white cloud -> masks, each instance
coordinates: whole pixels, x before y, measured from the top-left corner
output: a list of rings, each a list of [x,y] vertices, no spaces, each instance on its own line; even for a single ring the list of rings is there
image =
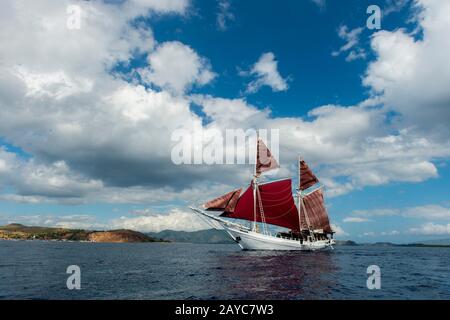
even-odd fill
[[[398,209],[372,209],[370,210],[354,210],[352,213],[356,215],[365,216],[392,216],[400,214]]]
[[[263,86],[269,86],[272,90],[276,92],[281,91],[286,91],[288,88],[288,80],[281,76],[278,70],[278,63],[275,59],[275,55],[271,52],[268,52],[261,55],[259,59],[252,67],[248,74],[256,77],[256,79],[250,82],[247,87],[247,92],[251,93],[255,93]],[[245,72],[240,74],[244,75],[248,73]]]
[[[59,71],[48,73],[36,73],[28,70],[22,67],[16,67],[15,72],[19,79],[23,81],[27,90],[27,96],[39,98],[47,96],[59,100],[78,93],[87,93],[92,90],[93,82],[86,78],[72,78],[66,75],[63,71]]]
[[[336,236],[340,237],[349,236],[349,234],[342,229],[343,228],[336,224],[331,224],[332,230],[335,232]]]
[[[172,12],[177,13],[184,13],[187,8],[189,4],[189,0],[130,0],[131,3],[138,6],[158,12],[163,13],[168,13]]]
[[[86,214],[76,214],[66,215],[62,214],[56,215],[47,214],[27,215],[13,215],[15,216],[1,215],[0,213],[0,225],[4,225],[12,223],[18,223],[23,224],[29,226],[36,226],[53,227],[77,229],[86,229],[91,230],[96,229],[101,230],[107,228],[105,224],[98,222],[94,216]]]
[[[363,59],[366,57],[366,53],[364,49],[359,46],[359,41],[360,35],[364,29],[362,27],[356,28],[349,30],[348,26],[344,25],[339,28],[338,32],[338,36],[347,42],[337,50],[332,52],[332,56],[338,56],[343,53],[348,53],[346,57],[346,61],[351,61],[359,59]]]
[[[234,15],[231,11],[231,1],[227,0],[219,0],[218,3],[217,24],[219,30],[224,31],[228,29],[228,24],[236,19]]]
[[[421,38],[417,33],[409,34],[403,29],[392,31],[379,31],[373,37],[371,43],[372,48],[377,55],[377,59],[369,65],[364,80],[364,84],[370,87],[374,93],[382,97],[387,108],[401,114],[398,120],[400,125],[435,139],[439,139],[443,143],[448,142],[450,111],[450,92],[447,87],[450,82],[450,68],[448,62],[448,56],[450,56],[450,38],[447,33],[450,28],[450,2],[443,0],[430,1],[426,0],[415,0],[416,13],[415,17],[422,32]]]
[[[392,230],[390,231],[384,232],[386,231],[384,231],[379,234],[382,236],[395,236],[400,235],[400,232],[396,230]]]
[[[403,214],[404,215],[410,217],[424,218],[431,219],[450,219],[450,208],[445,207],[438,205],[424,205],[426,206],[422,206],[410,208],[406,210]]]
[[[347,217],[343,219],[343,222],[348,223],[356,223],[369,222],[370,220],[366,218],[356,217]]]
[[[439,205],[431,204],[430,205],[426,205],[406,208],[396,209],[389,208],[385,209],[359,210],[352,211],[354,215],[367,217],[374,216],[400,216],[410,218],[415,218],[439,220],[446,220],[450,219],[450,208]]]
[[[436,224],[432,222],[430,222],[416,228],[410,228],[409,231],[411,234],[422,235],[450,235],[450,224]]]
[[[110,222],[111,228],[117,229],[122,228],[136,230],[143,232],[159,232],[164,230],[187,231],[196,231],[210,228],[210,226],[191,212],[182,211],[178,209],[173,209],[167,214],[162,214],[148,215],[133,217],[126,217],[124,216],[118,219],[113,220]]]
[[[165,42],[158,46],[156,50],[148,56],[149,68],[141,69],[139,72],[143,80],[154,84],[162,88],[169,89],[179,94],[184,92],[194,85],[204,85],[212,81],[216,75],[211,69],[209,62],[204,58],[200,57],[192,48],[177,41]]]

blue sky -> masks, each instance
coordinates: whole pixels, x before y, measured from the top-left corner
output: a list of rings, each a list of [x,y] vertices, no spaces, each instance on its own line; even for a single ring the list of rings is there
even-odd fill
[[[146,1],[140,0],[93,2],[63,1],[56,6],[49,1],[41,0],[27,8],[6,0],[1,6],[8,17],[2,23],[2,75],[0,84],[0,223],[16,222],[91,228],[129,227],[144,231],[158,231],[164,229],[195,230],[202,226],[185,208],[192,202],[198,203],[235,187],[247,185],[248,166],[174,166],[170,160],[170,133],[177,128],[249,128],[256,126],[280,129],[282,175],[295,175],[295,159],[299,152],[311,164],[326,188],[328,210],[340,238],[363,242],[384,241],[401,242],[450,237],[449,159],[450,147],[448,140],[450,97],[447,89],[450,79],[450,70],[445,58],[450,46],[444,36],[450,25],[447,13],[450,8],[445,1],[428,2],[424,0],[347,1],[211,1],[201,0]],[[366,28],[367,6],[378,4],[383,14],[380,31]],[[82,21],[80,30],[66,29],[67,9],[70,5],[80,6]],[[16,30],[24,36],[12,40],[8,30]]]

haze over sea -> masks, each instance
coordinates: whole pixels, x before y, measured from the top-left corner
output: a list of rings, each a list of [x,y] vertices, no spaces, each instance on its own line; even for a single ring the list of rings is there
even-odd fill
[[[373,246],[337,246],[333,252],[243,252],[235,245],[168,243],[152,243],[122,244],[28,241],[0,241],[0,299],[450,299],[450,248],[393,247]],[[81,269],[81,290],[68,290],[66,286],[66,268],[70,265],[78,265]],[[367,290],[367,266],[376,264],[381,268],[381,290]]]

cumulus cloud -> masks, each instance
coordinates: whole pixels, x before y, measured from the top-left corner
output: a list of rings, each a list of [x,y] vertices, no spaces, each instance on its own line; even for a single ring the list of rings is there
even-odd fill
[[[41,197],[68,198],[82,198],[92,192],[100,189],[104,186],[101,181],[87,178],[71,171],[63,160],[47,165],[37,163],[33,160],[24,161],[19,159],[14,153],[7,152],[5,149],[0,147],[0,179],[1,177],[0,187],[13,187],[17,193],[24,197],[31,197],[29,202],[35,202]],[[27,198],[17,198],[10,196],[9,199],[24,200]],[[8,199],[6,195],[2,195],[3,199]]]
[[[177,41],[165,42],[158,46],[157,49],[148,56],[149,67],[138,71],[145,82],[152,83],[162,88],[170,89],[177,93],[183,93],[193,85],[204,85],[213,80],[216,75],[211,69],[209,62],[204,58],[200,57],[192,48]]]
[[[346,59],[348,62],[359,59],[363,59],[366,57],[366,53],[364,49],[359,46],[359,41],[360,35],[364,29],[361,27],[355,28],[350,30],[345,24],[339,28],[338,32],[338,36],[346,42],[345,44],[341,46],[338,50],[332,52],[332,56],[338,56],[341,54],[347,54]]]
[[[169,213],[165,214],[144,215],[133,217],[126,217],[124,216],[118,219],[115,219],[110,222],[111,228],[122,228],[136,230],[143,232],[159,232],[164,230],[189,231],[196,231],[210,228],[210,226],[191,212],[182,211],[178,209],[172,209]]]
[[[261,55],[258,61],[254,64],[249,72],[241,72],[241,75],[250,75],[255,77],[256,79],[250,82],[247,87],[247,93],[254,93],[258,91],[262,86],[269,86],[274,92],[285,91],[288,89],[288,80],[282,77],[278,70],[278,61],[275,60],[275,56],[272,52],[268,52]]]
[[[418,12],[415,17],[422,32],[421,38],[415,33],[410,34],[402,29],[391,31],[379,31],[372,37],[371,46],[377,57],[368,67],[364,80],[364,84],[371,88],[375,94],[380,95],[388,108],[400,114],[399,120],[402,126],[419,131],[424,135],[438,139],[443,142],[448,141],[450,113],[450,92],[447,87],[450,82],[450,71],[447,58],[450,54],[450,39],[447,35],[450,25],[448,17],[450,13],[450,2],[443,0],[432,1],[424,0],[419,0],[414,3]]]

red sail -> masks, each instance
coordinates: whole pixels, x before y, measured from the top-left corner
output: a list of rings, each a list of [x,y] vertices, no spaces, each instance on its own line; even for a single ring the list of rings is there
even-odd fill
[[[299,230],[299,221],[297,208],[295,205],[292,193],[292,186],[291,179],[285,179],[257,185],[263,209],[266,224],[271,224],[295,230]],[[234,213],[230,214],[225,213],[221,216],[254,221],[254,210],[253,185],[250,185],[248,189],[244,192],[237,202]],[[261,222],[262,221],[260,212],[259,197],[258,198],[256,212],[256,221]]]
[[[301,190],[305,190],[310,187],[319,182],[318,178],[315,176],[308,166],[304,160],[300,160],[300,188]]]
[[[308,229],[307,222],[309,221],[310,226],[312,230],[321,229],[327,233],[332,232],[328,216],[327,211],[324,204],[324,198],[321,189],[319,189],[304,197],[303,198],[303,202],[304,206],[301,206],[301,225],[302,229]],[[305,211],[307,215],[308,221],[305,216]]]
[[[260,176],[262,172],[265,172],[276,168],[280,168],[276,160],[272,155],[270,151],[261,139],[258,139],[257,150],[256,176]]]
[[[228,193],[222,196],[208,202],[203,205],[203,206],[206,210],[215,211],[222,211],[231,213],[233,212],[242,189],[238,189]]]

